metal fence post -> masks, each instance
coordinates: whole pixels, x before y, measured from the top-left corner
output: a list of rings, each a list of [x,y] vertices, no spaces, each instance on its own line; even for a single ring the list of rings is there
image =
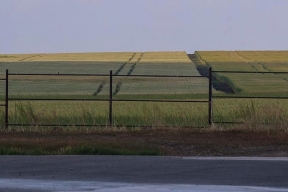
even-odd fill
[[[112,76],[112,70],[110,70],[110,82],[109,97],[109,125],[111,128],[112,124],[112,102],[113,98],[111,97],[113,97],[112,90],[112,82],[113,84],[112,79],[113,74]]]
[[[213,119],[213,115],[212,100],[212,69],[210,66],[209,71],[209,103],[208,116],[209,126],[211,126],[213,122],[212,117]]]
[[[8,89],[9,91],[8,86],[8,68],[6,71],[6,86],[5,101],[5,127],[7,130],[8,126],[8,122],[9,124],[8,119]]]

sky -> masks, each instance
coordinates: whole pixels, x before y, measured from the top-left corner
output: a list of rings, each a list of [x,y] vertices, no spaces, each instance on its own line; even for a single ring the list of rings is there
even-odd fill
[[[90,52],[124,52],[131,51],[135,52],[156,51],[185,51],[192,54],[195,50],[288,50],[288,0],[0,0],[0,54],[19,53],[45,53]]]

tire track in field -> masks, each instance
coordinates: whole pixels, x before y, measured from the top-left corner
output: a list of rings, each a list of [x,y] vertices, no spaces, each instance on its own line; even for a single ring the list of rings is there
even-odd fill
[[[41,54],[37,54],[39,55],[35,55],[28,57],[17,60],[16,62],[27,61],[28,61],[28,59],[34,58],[38,56],[41,56]],[[2,67],[6,65],[7,64],[9,64],[9,62],[0,62],[0,67]]]
[[[36,54],[38,55],[33,55],[28,57],[17,60],[16,61],[16,62],[27,61],[29,59],[34,58],[38,56],[41,56],[41,54]],[[0,67],[6,66],[6,65],[10,63],[8,62],[0,62]]]
[[[245,59],[244,60],[249,62],[250,60],[250,64],[251,62],[256,64],[251,64],[251,65],[254,70],[261,73],[262,71],[256,68],[256,65],[260,65],[263,69],[264,70],[266,71],[264,72],[270,72],[272,71],[265,66],[265,65],[260,62],[258,62],[251,60],[244,58],[246,57],[240,56],[236,51],[235,54],[241,58]],[[284,77],[283,77],[280,75],[274,73],[274,75],[277,75],[278,76],[285,81],[288,81],[288,78]]]
[[[254,61],[244,58],[246,57],[240,56],[236,51],[232,51],[234,52],[231,52],[231,55],[232,57],[245,62],[245,63],[249,63],[254,62]]]
[[[127,75],[131,75],[135,68],[137,63],[139,63],[142,58],[144,54],[144,52],[142,52],[138,59],[131,67],[128,73],[127,74]]]
[[[0,62],[0,67],[2,67],[6,65],[8,63],[6,62]],[[6,58],[8,57],[8,58],[10,57],[5,55],[4,56],[0,56],[1,59],[1,57],[4,58],[2,57]]]
[[[133,64],[127,74],[128,76],[132,74],[137,64],[138,63],[140,62],[144,54],[144,52],[142,52],[139,57],[137,61]],[[120,79],[117,83],[115,90],[113,93],[113,95],[117,95],[121,88],[121,86],[123,83],[122,79],[121,81]],[[134,57],[136,54],[136,53],[132,56]],[[130,61],[132,60],[131,58]],[[123,67],[122,70],[124,67],[123,65]]]
[[[29,57],[28,57],[18,60],[18,62],[21,61],[30,61],[28,60],[36,57],[41,56],[41,54],[36,54],[38,55],[33,55]]]
[[[257,62],[253,60],[249,59],[246,58],[240,55],[235,51],[233,53],[233,57],[236,58],[237,58],[243,61],[247,64],[251,64],[251,66],[255,71],[260,72],[264,72],[260,70],[259,67],[257,69],[257,66],[259,66],[266,72],[266,71],[269,72],[270,72],[268,68],[263,64],[260,63],[262,62]]]
[[[114,74],[114,75],[118,75],[123,69],[127,63],[128,63],[135,57],[136,53],[134,53],[130,59],[126,62],[120,66],[120,67]]]
[[[136,53],[133,53],[131,57],[127,60],[129,61],[124,62],[114,74],[114,75],[118,75],[123,69],[127,63],[128,63],[135,57]],[[106,83],[106,81],[104,80],[102,80],[96,91],[92,94],[95,96],[96,96],[101,92],[104,87]],[[120,87],[122,83],[123,82],[118,82],[116,86],[116,88],[115,93],[118,89],[118,93],[120,91]]]
[[[93,93],[94,96],[97,96],[102,90],[106,83],[106,81],[104,80],[102,80],[101,83],[97,89],[96,92]]]

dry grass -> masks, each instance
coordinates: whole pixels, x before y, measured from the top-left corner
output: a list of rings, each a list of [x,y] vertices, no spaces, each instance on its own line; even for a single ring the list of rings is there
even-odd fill
[[[20,54],[0,55],[0,62],[29,62],[27,61],[34,62],[39,62],[50,61],[48,62],[57,61],[74,61],[72,62],[79,61],[91,61],[112,62],[124,62],[128,60],[135,53],[131,52],[98,52],[96,53],[58,53],[52,54],[54,53],[48,54]]]
[[[257,62],[271,63],[272,62],[276,63],[281,62],[288,62],[288,51],[235,51],[238,55],[250,61]]]
[[[24,61],[28,59],[31,59],[39,55],[40,54],[0,54],[0,63],[5,62],[20,62]]]
[[[183,52],[179,51],[180,52],[145,52],[142,59],[141,58],[141,62],[152,62],[169,63],[176,63],[174,64],[181,63],[191,63],[191,62],[186,53],[187,52],[181,51]]]
[[[0,62],[26,62],[31,61],[29,62],[60,61],[88,61],[109,62],[124,62],[128,61],[133,56],[132,60],[129,62],[136,62],[142,54],[143,54],[143,59],[142,57],[143,62],[191,62],[184,51],[180,52],[174,52],[146,52],[145,53],[137,52],[113,52],[81,53],[68,53],[34,54],[0,54]]]
[[[267,67],[271,68],[271,71],[288,71],[288,51],[196,51],[195,54],[199,57],[203,64],[207,64],[212,66],[216,70],[222,70],[231,71],[229,70],[238,71],[236,70],[245,71],[255,71],[253,65],[265,67],[259,71],[267,71],[266,65],[268,65]]]
[[[73,125],[109,125],[108,110],[108,102],[84,102],[62,101],[54,101],[40,102],[37,101],[33,102],[10,102],[9,115],[9,123],[26,124],[30,124],[32,123],[37,125],[46,124],[63,125],[67,124],[73,127]],[[118,102],[114,102],[113,107],[113,124],[118,125],[137,127],[137,126],[158,127],[175,127],[179,126],[192,127],[206,127],[208,122],[207,115],[207,111],[204,104],[195,104],[173,103],[169,104],[165,103]],[[0,113],[3,117],[5,112],[1,109]],[[1,123],[3,126],[3,121]]]

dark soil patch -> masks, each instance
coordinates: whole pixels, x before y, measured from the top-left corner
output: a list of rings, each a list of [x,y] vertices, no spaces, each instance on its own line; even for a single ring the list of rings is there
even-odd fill
[[[212,85],[215,90],[224,92],[230,94],[235,94],[235,92],[232,87],[231,87],[227,84],[220,81],[212,74]],[[207,66],[202,65],[198,59],[194,54],[187,54],[190,59],[193,63],[195,63],[197,69],[201,76],[209,76],[209,67]]]

